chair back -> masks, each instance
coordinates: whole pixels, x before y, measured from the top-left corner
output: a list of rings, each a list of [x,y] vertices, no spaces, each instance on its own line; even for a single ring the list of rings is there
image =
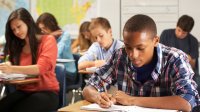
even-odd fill
[[[82,75],[78,73],[78,61],[81,56],[80,54],[73,54],[74,60],[75,60],[75,64],[77,72],[77,76],[76,79],[75,84],[77,84],[81,86],[82,84]]]
[[[57,81],[58,79],[60,89],[59,94],[59,108],[66,106],[66,99],[67,101],[66,96],[66,75],[65,66],[62,64],[56,64],[56,66],[55,70]]]
[[[81,87],[82,86],[82,82],[83,78],[82,80],[82,75],[78,73],[78,61],[80,57],[80,54],[73,54],[73,55],[75,62],[77,73],[75,78],[76,78],[74,83],[72,85],[68,85],[67,83],[67,91],[69,91],[73,89],[77,89]]]

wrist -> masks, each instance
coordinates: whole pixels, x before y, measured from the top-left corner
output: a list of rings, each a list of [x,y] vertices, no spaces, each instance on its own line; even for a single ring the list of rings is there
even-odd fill
[[[98,104],[99,104],[100,100],[99,101],[100,93],[96,92],[98,93],[94,94],[93,99],[92,98],[93,102],[94,102]]]
[[[136,97],[131,97],[131,99],[130,97],[128,101],[130,105],[137,105],[136,102],[136,100],[137,102]]]

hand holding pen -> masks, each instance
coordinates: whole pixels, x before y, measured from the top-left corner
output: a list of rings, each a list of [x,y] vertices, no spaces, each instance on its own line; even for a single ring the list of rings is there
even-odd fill
[[[8,54],[5,58],[4,62],[0,64],[0,71],[4,73],[11,73],[11,63],[9,61],[9,56]]]
[[[107,108],[111,107],[112,105],[116,103],[116,101],[112,96],[112,94],[109,94],[106,87],[105,83],[103,81],[103,85],[105,92],[103,92],[99,93],[99,96],[97,100],[98,100],[98,105],[99,103],[100,107]]]

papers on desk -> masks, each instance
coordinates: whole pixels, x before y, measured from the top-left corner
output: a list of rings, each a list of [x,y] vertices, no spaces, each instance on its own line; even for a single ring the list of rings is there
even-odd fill
[[[74,62],[76,60],[70,59],[57,59],[56,61],[59,63],[65,63],[70,62]]]
[[[0,73],[0,81],[14,80],[22,80],[26,78],[28,76],[24,74],[6,74]]]
[[[112,112],[114,111],[127,112],[178,112],[177,110],[173,110],[159,109],[147,108],[135,106],[127,106],[117,105],[113,105],[109,108],[102,108],[97,104],[92,104],[84,106],[83,107],[82,105],[80,109],[87,110],[103,111],[108,111],[106,112],[111,111],[109,112],[113,111]]]

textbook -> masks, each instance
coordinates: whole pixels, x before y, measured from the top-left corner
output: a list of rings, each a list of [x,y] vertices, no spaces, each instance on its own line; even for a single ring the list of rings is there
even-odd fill
[[[113,112],[179,112],[176,110],[172,110],[162,109],[148,108],[136,106],[129,106],[117,105],[113,105],[109,108],[101,108],[98,104],[92,103],[94,104],[85,105],[87,106],[81,106],[80,109],[85,110],[101,111],[111,112],[115,111]]]

